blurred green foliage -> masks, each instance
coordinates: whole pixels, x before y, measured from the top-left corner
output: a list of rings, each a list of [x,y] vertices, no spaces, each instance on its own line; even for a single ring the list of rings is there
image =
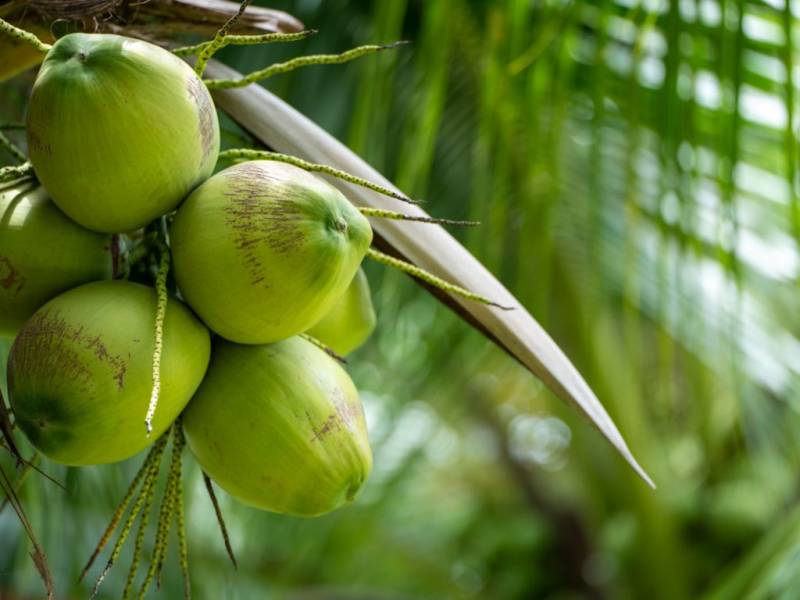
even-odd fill
[[[481,229],[454,232],[524,303],[577,364],[659,486],[656,493],[646,488],[593,430],[519,366],[402,275],[368,265],[380,325],[372,340],[351,358],[349,369],[362,391],[375,455],[375,471],[356,504],[320,519],[304,520],[259,513],[220,495],[240,564],[238,572],[227,563],[216,523],[192,460],[187,475],[190,557],[195,595],[202,598],[775,598],[800,598],[800,476],[798,249],[797,93],[800,2],[787,0],[496,0],[381,1],[299,0],[267,3],[292,13],[321,33],[297,45],[225,49],[220,58],[244,72],[298,54],[337,51],[362,43],[410,39],[414,45],[339,67],[314,67],[269,81],[267,86],[342,140],[437,215],[481,220]],[[73,582],[141,458],[119,466],[69,470],[44,462],[45,469],[67,484],[67,494],[36,476],[20,492],[49,557],[62,597],[85,597],[87,588]],[[8,509],[0,517],[0,589],[31,598],[41,589],[18,523]],[[22,115],[28,75],[2,92],[0,120]],[[181,581],[172,555],[160,597],[179,597]],[[125,561],[104,588],[108,598],[122,589]],[[228,122],[226,144],[240,146],[242,133]]]

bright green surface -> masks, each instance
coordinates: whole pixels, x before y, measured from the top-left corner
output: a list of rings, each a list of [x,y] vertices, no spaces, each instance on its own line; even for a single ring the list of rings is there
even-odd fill
[[[72,34],[60,39],[48,54],[39,72],[28,106],[27,133],[31,160],[38,176],[59,207],[74,220],[93,230],[115,233],[133,230],[174,209],[189,192],[212,172],[219,149],[218,122],[210,96],[190,67],[167,51],[148,43],[114,35]]]
[[[376,317],[368,281],[364,271],[360,268],[345,292],[322,320],[309,330],[308,334],[320,341],[340,355],[348,354],[363,344],[376,327]]]
[[[297,336],[278,343],[260,346],[246,346],[220,341],[215,345],[208,373],[184,416],[184,427],[190,449],[206,473],[224,489],[244,503],[267,510],[301,516],[313,516],[326,513],[353,499],[371,471],[372,461],[363,413],[357,390],[346,372],[322,350]]]
[[[30,181],[0,186],[0,336],[12,336],[37,308],[62,291],[90,281],[110,278],[112,271],[111,236],[88,231],[70,220],[57,209],[41,187]]]
[[[151,437],[146,433],[144,421],[152,389],[151,367],[154,342],[156,295],[154,289],[132,283],[113,281],[90,283],[60,295],[41,308],[19,332],[10,353],[8,365],[10,403],[20,427],[39,450],[54,461],[73,466],[121,461],[139,452],[164,432],[183,409],[200,383],[208,364],[210,347],[208,332],[179,301],[172,299],[167,306],[161,367],[161,389]]]
[[[171,231],[175,275],[180,289],[189,304],[210,328],[227,339],[241,343],[266,343],[283,339],[307,330],[327,313],[351,281],[372,239],[369,223],[335,188],[317,177],[290,165],[266,161],[254,161],[233,166],[217,174],[194,191],[177,212]]]

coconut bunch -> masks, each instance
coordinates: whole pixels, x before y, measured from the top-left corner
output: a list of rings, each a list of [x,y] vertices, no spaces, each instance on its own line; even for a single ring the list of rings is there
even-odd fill
[[[368,45],[339,54],[300,57],[233,80],[203,79],[205,67],[215,52],[226,45],[299,40],[310,32],[231,35],[234,17],[209,41],[171,51],[145,41],[112,34],[69,33],[51,45],[0,19],[0,32],[44,55],[26,110],[27,156],[3,137],[0,141],[24,163],[0,171],[0,335],[14,338],[6,370],[12,422],[41,454],[56,462],[73,466],[117,463],[149,448],[147,457],[101,539],[95,557],[128,514],[99,583],[117,557],[137,518],[136,557],[124,595],[130,595],[167,439],[172,438],[173,455],[159,515],[154,554],[141,589],[143,594],[160,570],[172,521],[178,526],[182,568],[187,564],[182,507],[181,456],[184,440],[202,468],[213,500],[212,480],[238,500],[266,511],[303,516],[322,515],[354,499],[370,472],[372,460],[359,393],[343,367],[344,356],[362,344],[375,327],[376,319],[362,263],[366,257],[409,273],[436,287],[478,302],[493,302],[373,249],[369,217],[468,225],[472,223],[406,216],[402,212],[357,207],[320,175],[337,177],[405,202],[413,202],[393,191],[330,167],[261,149],[220,150],[219,117],[209,90],[241,86],[306,65],[341,63],[388,48]],[[7,447],[15,446],[5,427]],[[182,59],[194,56],[194,68]]]

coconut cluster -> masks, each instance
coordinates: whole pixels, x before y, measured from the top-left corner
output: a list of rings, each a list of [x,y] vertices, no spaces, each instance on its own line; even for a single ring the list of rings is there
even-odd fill
[[[342,367],[322,346],[344,355],[361,345],[376,324],[367,281],[360,266],[373,238],[367,219],[334,186],[295,166],[267,160],[241,162],[214,174],[220,150],[219,122],[211,95],[195,71],[172,53],[146,42],[115,35],[71,34],[56,41],[45,58],[32,90],[26,125],[30,158],[36,177],[0,186],[0,334],[14,338],[7,365],[9,400],[18,426],[38,450],[53,460],[71,466],[123,461],[149,446],[181,416],[189,448],[207,474],[233,496],[250,505],[275,512],[309,516],[325,513],[352,499],[369,474],[372,462],[363,412],[355,386]],[[166,305],[153,287],[126,280],[147,238],[143,228],[155,237],[174,278]],[[155,411],[145,428],[148,406]]]

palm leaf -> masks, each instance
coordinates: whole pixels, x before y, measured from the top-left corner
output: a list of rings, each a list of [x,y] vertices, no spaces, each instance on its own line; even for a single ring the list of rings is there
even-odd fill
[[[438,276],[488,297],[499,304],[513,306],[515,310],[505,311],[436,293],[438,298],[514,357],[544,382],[562,399],[577,407],[619,452],[639,476],[652,486],[652,480],[637,462],[609,415],[582,377],[561,350],[528,312],[490,272],[454,238],[441,227],[387,221],[372,221],[378,244],[386,250]],[[388,187],[394,186],[350,150],[293,108],[260,86],[250,86],[244,89],[220,91],[215,94],[217,104],[260,141],[280,152],[292,154],[309,161],[327,164]],[[397,210],[397,202],[344,182],[332,180],[357,205]],[[218,62],[210,63],[207,73],[211,78],[229,79],[242,77],[236,71]],[[402,205],[409,214],[428,216],[421,208]]]
[[[227,0],[156,0],[142,4],[139,8],[139,19],[143,24],[140,31],[162,38],[176,34],[197,33],[205,35],[214,34],[219,27],[238,11],[240,3]],[[258,6],[249,6],[239,21],[234,27],[233,31],[258,33],[269,32],[299,32],[304,26],[301,22],[286,12]],[[136,25],[127,24],[124,30],[129,34],[135,34],[138,30]]]
[[[797,590],[798,579],[796,566],[800,549],[800,507],[796,507],[776,522],[772,528],[741,559],[725,572],[715,586],[704,596],[705,600],[723,600],[743,598],[755,598],[792,597],[791,588]],[[774,584],[790,595],[782,596],[774,589],[770,589]]]

